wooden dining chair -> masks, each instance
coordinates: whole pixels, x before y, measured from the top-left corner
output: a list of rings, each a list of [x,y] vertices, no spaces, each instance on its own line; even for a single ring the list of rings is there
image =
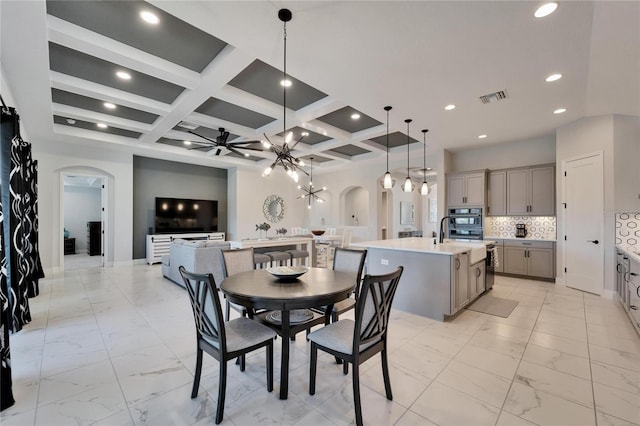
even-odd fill
[[[355,320],[343,319],[312,332],[308,337],[311,342],[311,349],[309,395],[315,395],[318,348],[343,360],[344,367],[343,371],[346,375],[348,362],[352,364],[352,380],[356,421],[357,426],[363,425],[359,381],[359,366],[379,352],[381,353],[382,370],[387,400],[393,400],[388,367],[387,341],[389,318],[393,299],[404,268],[400,266],[397,270],[389,274],[373,276],[365,275],[355,309]]]
[[[273,340],[276,334],[271,329],[245,317],[238,318],[227,322],[223,321],[222,310],[217,288],[212,274],[197,274],[186,271],[184,267],[180,265],[179,270],[190,298],[196,329],[196,367],[191,398],[197,398],[202,369],[203,352],[206,352],[218,361],[220,366],[216,416],[215,424],[222,422],[226,389],[227,367],[227,361],[240,357],[242,361],[240,369],[244,371],[244,359],[246,354],[262,347],[266,347],[266,361],[267,389],[270,393],[273,389]]]

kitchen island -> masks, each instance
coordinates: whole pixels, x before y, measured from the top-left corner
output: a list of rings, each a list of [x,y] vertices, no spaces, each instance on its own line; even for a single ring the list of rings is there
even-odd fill
[[[393,308],[442,321],[447,317],[455,314],[474,300],[485,291],[485,269],[486,247],[492,241],[466,242],[448,242],[434,244],[433,238],[404,238],[352,243],[350,247],[367,248],[367,273],[377,275],[391,272],[399,266],[404,266],[404,271],[393,302]]]

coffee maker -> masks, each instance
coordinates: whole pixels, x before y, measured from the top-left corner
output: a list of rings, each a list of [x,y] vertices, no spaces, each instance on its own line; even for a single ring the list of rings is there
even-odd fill
[[[526,224],[522,223],[518,223],[517,225],[516,223],[516,231],[515,236],[518,238],[524,238],[528,235],[527,234]]]

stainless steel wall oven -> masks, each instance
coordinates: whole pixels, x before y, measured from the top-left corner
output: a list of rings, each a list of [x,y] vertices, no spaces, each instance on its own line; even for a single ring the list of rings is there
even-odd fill
[[[482,208],[458,208],[456,209],[449,209],[448,214],[448,238],[453,239],[483,240],[483,225]]]

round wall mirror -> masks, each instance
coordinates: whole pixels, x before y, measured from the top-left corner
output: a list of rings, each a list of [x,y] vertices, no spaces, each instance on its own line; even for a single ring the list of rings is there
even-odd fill
[[[266,219],[274,223],[276,223],[282,220],[285,213],[285,209],[284,200],[280,197],[276,195],[269,195],[265,200],[263,207],[263,212]]]

